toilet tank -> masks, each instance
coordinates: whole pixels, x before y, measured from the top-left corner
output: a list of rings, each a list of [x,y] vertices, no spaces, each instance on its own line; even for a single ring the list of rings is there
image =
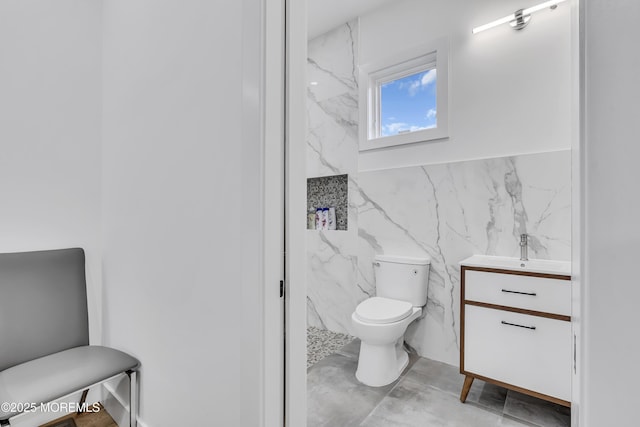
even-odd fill
[[[413,306],[425,306],[427,299],[427,289],[429,276],[430,260],[428,256],[421,258],[406,257],[389,255],[379,255],[375,257],[374,266],[376,292],[376,296],[410,302]]]

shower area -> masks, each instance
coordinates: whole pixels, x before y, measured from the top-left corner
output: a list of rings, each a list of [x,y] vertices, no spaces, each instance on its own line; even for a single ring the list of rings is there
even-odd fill
[[[308,41],[308,75],[307,120],[308,124],[307,145],[307,206],[308,210],[307,253],[307,309],[308,315],[307,334],[308,368],[324,357],[337,351],[354,339],[350,334],[350,315],[357,303],[373,293],[369,286],[357,286],[358,269],[357,256],[358,233],[357,226],[357,207],[355,203],[358,148],[357,19]],[[322,226],[322,208],[329,209],[335,212],[335,227]],[[320,217],[318,221],[314,221],[314,216]]]

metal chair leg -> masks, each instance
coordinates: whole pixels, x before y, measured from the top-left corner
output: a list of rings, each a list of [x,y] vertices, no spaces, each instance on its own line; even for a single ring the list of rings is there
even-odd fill
[[[77,415],[79,415],[83,412],[83,408],[86,401],[87,396],[89,391],[89,389],[85,389],[87,390],[84,390],[81,396],[78,407]]]
[[[130,387],[130,394],[129,392],[130,400],[130,420],[129,427],[137,427],[137,404],[138,400],[137,379],[137,371],[130,371],[126,373],[129,377]]]

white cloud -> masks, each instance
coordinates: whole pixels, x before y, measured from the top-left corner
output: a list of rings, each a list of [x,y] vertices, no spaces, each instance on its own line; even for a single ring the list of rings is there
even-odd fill
[[[410,125],[406,123],[402,122],[395,122],[397,123],[392,123],[383,126],[382,132],[382,136],[396,135],[396,134],[409,131],[410,132],[433,128],[436,126],[434,125],[422,126]]]
[[[385,134],[389,135],[398,133],[400,131],[409,129],[409,125],[405,123],[401,122],[397,122],[395,123],[391,123],[387,125],[384,126],[385,130],[386,130]]]
[[[415,96],[419,90],[425,89],[436,81],[436,70],[432,69],[425,73],[420,77],[412,81],[408,84],[402,84],[399,89],[407,88],[410,96]]]
[[[412,81],[409,87],[409,92],[410,96],[415,96],[415,95],[421,87],[421,85],[420,80],[416,80]]]
[[[434,108],[430,109],[429,109],[426,114],[427,119],[433,119],[437,117],[437,110]]]
[[[436,69],[431,69],[422,76],[421,81],[421,87],[425,87],[435,82],[436,80]]]

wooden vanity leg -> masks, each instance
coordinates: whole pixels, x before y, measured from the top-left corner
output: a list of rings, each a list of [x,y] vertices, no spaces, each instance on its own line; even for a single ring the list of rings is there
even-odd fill
[[[469,392],[471,387],[474,380],[474,377],[470,376],[466,376],[464,382],[460,397],[460,400],[463,404],[466,400]]]

